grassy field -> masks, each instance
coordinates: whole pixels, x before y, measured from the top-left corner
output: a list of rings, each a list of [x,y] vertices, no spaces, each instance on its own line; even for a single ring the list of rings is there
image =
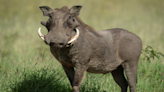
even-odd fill
[[[60,65],[53,57],[50,53],[49,47],[38,37],[37,30],[40,27],[42,27],[42,31],[45,35],[47,33],[46,29],[40,24],[40,21],[47,20],[47,17],[44,17],[38,6],[49,6],[52,8],[60,8],[65,5],[71,7],[74,5],[82,5],[83,7],[80,13],[79,17],[87,24],[93,27],[96,31],[112,28],[123,28],[128,30],[134,33],[139,36],[142,40],[144,49],[148,45],[154,48],[155,51],[164,52],[164,14],[163,8],[164,6],[164,1],[162,0],[101,0],[97,1],[93,0],[69,0],[65,1],[59,0],[9,0],[11,1],[4,0],[0,0],[0,53],[0,92],[71,92],[71,87],[67,78],[63,70]],[[145,55],[142,54],[139,65],[138,70],[138,81],[136,91],[139,92],[164,92],[164,61],[162,57],[158,59],[144,60]],[[87,73],[81,88],[81,92],[120,92],[120,89],[114,81],[110,73],[105,75],[97,74],[96,76],[93,74]]]

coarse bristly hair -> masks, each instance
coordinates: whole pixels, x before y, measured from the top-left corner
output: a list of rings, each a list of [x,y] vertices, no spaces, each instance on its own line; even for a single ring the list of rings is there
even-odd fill
[[[77,16],[75,17],[76,19],[80,24],[81,26],[82,24],[83,28],[85,28],[91,32],[92,33],[96,35],[97,36],[102,36],[97,32],[93,29],[93,28],[86,24]]]

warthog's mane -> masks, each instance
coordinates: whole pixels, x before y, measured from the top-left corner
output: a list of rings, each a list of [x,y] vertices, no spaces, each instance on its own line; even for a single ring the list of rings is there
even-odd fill
[[[89,31],[97,36],[100,36],[100,34],[96,32],[98,31],[96,31],[91,27],[83,22],[80,18],[76,16],[77,17],[75,17],[78,22],[79,22],[81,26],[87,29],[87,30],[85,30],[86,31],[89,30],[87,31]]]

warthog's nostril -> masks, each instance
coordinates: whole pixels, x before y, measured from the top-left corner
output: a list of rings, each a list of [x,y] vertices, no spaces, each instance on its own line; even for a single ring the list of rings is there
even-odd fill
[[[50,43],[49,45],[52,47],[55,46],[55,47],[62,48],[64,45],[64,43],[51,42]]]
[[[59,47],[61,48],[65,45],[63,43],[59,43]]]
[[[61,45],[63,45],[63,43],[58,44]]]

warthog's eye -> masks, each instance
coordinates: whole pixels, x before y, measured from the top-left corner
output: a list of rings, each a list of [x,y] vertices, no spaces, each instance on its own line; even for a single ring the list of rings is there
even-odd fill
[[[75,19],[73,17],[73,22],[75,22]]]

